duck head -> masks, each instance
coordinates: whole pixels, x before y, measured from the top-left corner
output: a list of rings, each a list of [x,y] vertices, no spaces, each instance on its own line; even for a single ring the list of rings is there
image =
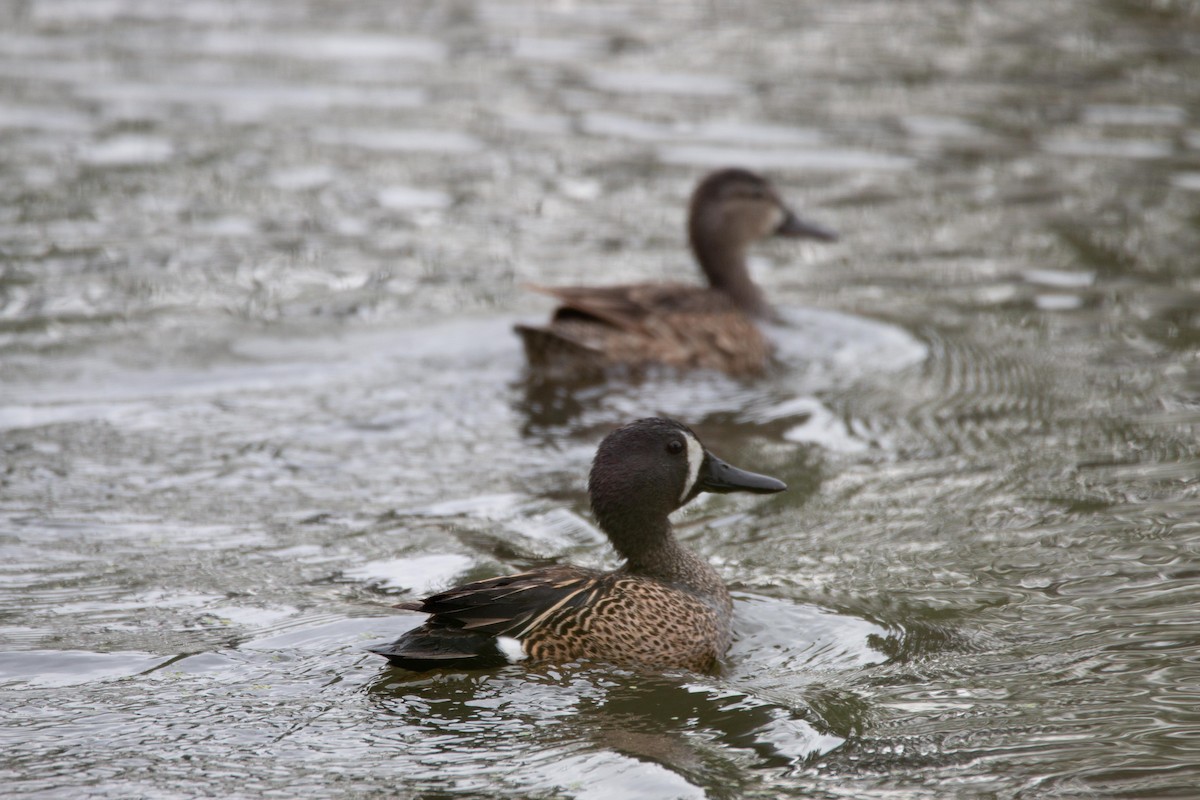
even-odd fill
[[[776,493],[786,489],[786,484],[774,478],[740,469],[719,458],[705,448],[691,429],[677,421],[661,418],[645,418],[626,425],[610,433],[599,446],[589,477],[588,489],[594,514],[619,551],[628,558],[627,549],[654,531],[669,531],[668,515],[704,492],[727,493],[733,492]]]
[[[713,288],[727,293],[747,313],[764,315],[768,309],[759,291],[750,280],[745,263],[745,251],[751,243],[772,236],[836,241],[835,231],[799,218],[782,200],[770,182],[755,173],[739,168],[728,168],[714,172],[703,178],[694,191],[689,206],[688,231],[693,253]]]

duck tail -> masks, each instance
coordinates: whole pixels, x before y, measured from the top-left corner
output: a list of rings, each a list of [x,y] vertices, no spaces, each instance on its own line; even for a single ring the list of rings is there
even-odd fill
[[[425,671],[433,669],[488,669],[514,662],[512,654],[503,650],[496,637],[482,633],[445,627],[433,627],[422,625],[389,644],[367,649],[371,652],[387,658],[391,666],[416,671]]]
[[[544,368],[563,363],[570,364],[586,363],[590,361],[600,361],[603,356],[602,351],[549,327],[516,324],[513,329],[521,339],[525,350],[528,362],[531,366]]]

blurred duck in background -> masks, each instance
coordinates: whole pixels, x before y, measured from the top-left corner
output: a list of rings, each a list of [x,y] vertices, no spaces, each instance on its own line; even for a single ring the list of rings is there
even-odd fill
[[[773,348],[755,322],[772,316],[771,308],[749,274],[746,261],[747,248],[756,241],[773,236],[834,241],[838,237],[832,230],[801,220],[785,204],[769,181],[745,169],[727,168],[707,175],[693,192],[689,206],[688,229],[691,250],[709,282],[707,287],[677,283],[652,283],[591,287],[531,287],[561,302],[546,325],[516,325],[534,374],[554,381],[601,377],[616,368],[636,370],[658,364],[680,369],[713,369],[741,377],[759,374],[766,368]]]

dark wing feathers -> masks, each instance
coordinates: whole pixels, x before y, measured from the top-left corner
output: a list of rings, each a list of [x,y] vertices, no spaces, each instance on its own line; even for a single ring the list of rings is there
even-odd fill
[[[534,290],[554,297],[562,306],[555,311],[553,319],[558,320],[570,317],[582,317],[605,323],[622,330],[636,329],[646,312],[630,294],[628,286],[594,287],[551,287],[531,286]]]
[[[415,670],[442,668],[486,668],[508,663],[508,655],[497,646],[496,637],[507,636],[520,639],[559,611],[577,607],[589,602],[602,589],[604,574],[572,567],[552,567],[546,569],[475,582],[414,602],[401,603],[397,606],[431,614],[424,623],[388,645],[370,648],[372,652],[385,656],[393,665]]]
[[[552,296],[562,304],[554,315],[553,320],[589,318],[626,331],[641,331],[648,317],[664,313],[681,313],[728,312],[733,306],[724,296],[696,285],[669,284],[634,284],[597,287],[552,287],[530,286],[533,290]]]
[[[608,367],[659,364],[687,369],[710,368],[734,374],[755,374],[764,370],[770,358],[771,346],[751,318],[738,309],[727,295],[709,288],[679,284],[632,284],[606,287],[530,287],[557,299],[561,303],[548,324],[541,326],[516,325],[531,366],[569,378],[603,373]]]
[[[572,567],[558,567],[474,582],[427,598],[415,609],[432,615],[426,624],[432,627],[446,627],[496,636],[522,637],[551,615],[563,609],[578,607],[588,602],[600,585],[600,574]]]
[[[393,663],[411,669],[425,669],[460,666],[482,668],[501,665],[507,661],[503,654],[495,647],[493,638],[480,633],[444,628],[433,628],[422,626],[409,632],[390,644],[369,648],[370,651],[386,657]]]

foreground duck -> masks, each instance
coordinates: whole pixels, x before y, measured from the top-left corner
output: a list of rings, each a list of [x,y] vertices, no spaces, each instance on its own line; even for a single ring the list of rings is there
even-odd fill
[[[708,368],[736,375],[751,375],[764,371],[772,348],[754,321],[771,317],[770,306],[749,275],[745,258],[748,245],[770,236],[805,237],[828,241],[837,239],[835,232],[801,220],[785,205],[770,182],[748,170],[731,168],[714,172],[703,179],[693,193],[689,208],[688,231],[691,250],[710,284],[706,287],[674,283],[617,285],[604,287],[532,287],[557,299],[562,304],[544,326],[517,325],[530,365],[542,375],[559,379],[580,378],[604,373],[615,367],[642,368],[656,363],[682,369]]]
[[[724,584],[711,565],[678,544],[668,516],[703,492],[776,493],[787,488],[780,480],[735,468],[707,451],[689,428],[672,420],[648,417],[612,431],[599,446],[589,477],[588,490],[594,517],[626,564],[609,573],[571,566],[557,566],[472,583],[399,607],[431,614],[425,623],[387,646],[371,649],[397,666],[418,671],[442,667],[481,668],[526,660],[557,663],[581,660],[665,668],[711,669],[730,644],[732,601]]]

